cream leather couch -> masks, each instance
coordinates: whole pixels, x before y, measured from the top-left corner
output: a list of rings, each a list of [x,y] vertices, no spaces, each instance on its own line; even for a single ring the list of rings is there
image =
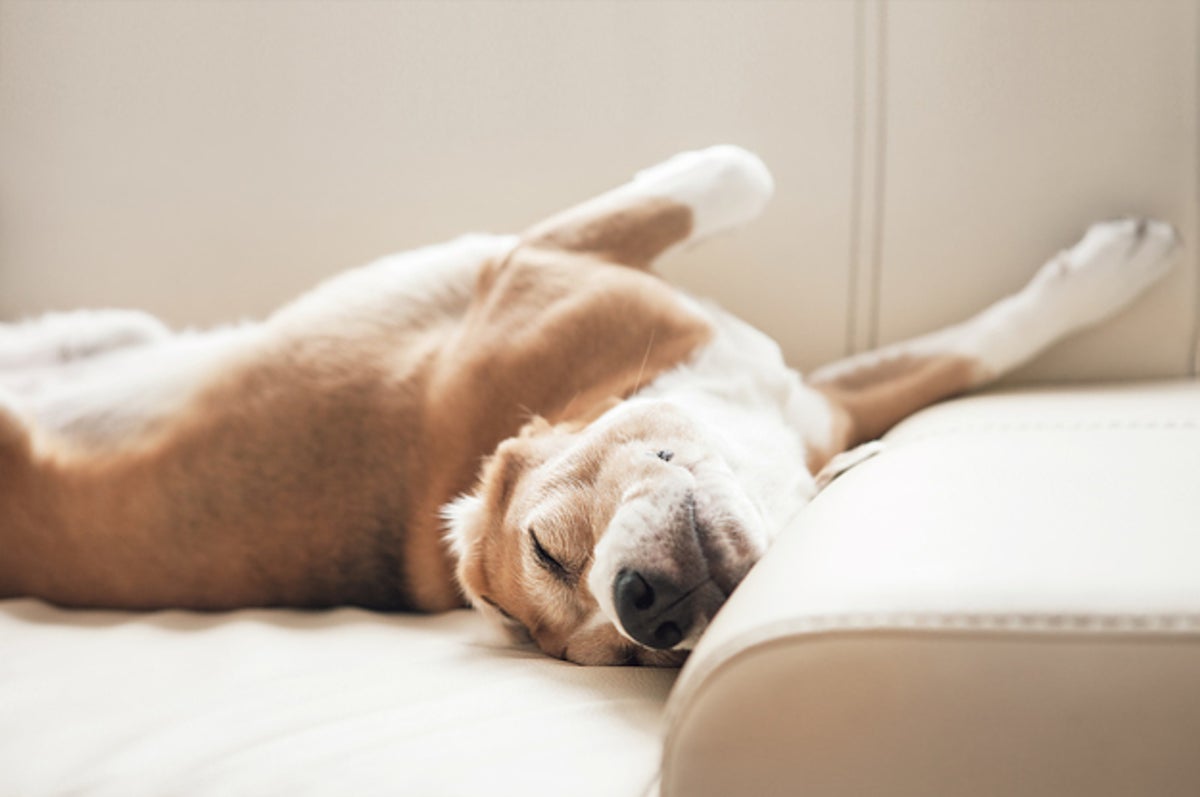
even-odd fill
[[[29,601],[0,602],[0,795],[491,794],[1195,795],[1200,792],[1200,391],[1196,378],[1200,289],[1197,212],[1200,10],[1194,2],[425,3],[109,2],[0,1],[0,319],[86,304],[143,306],[178,324],[212,323],[262,312],[340,268],[469,229],[514,230],[677,150],[730,140],[760,152],[778,177],[778,198],[755,226],[671,261],[668,276],[729,306],[777,337],[798,368],[953,321],[1015,287],[1094,219],[1135,212],[1173,221],[1188,243],[1174,273],[1125,315],[1058,347],[995,392],[934,407],[891,432],[879,454],[835,480],[737,591],[683,671],[580,668],[493,643],[470,612],[428,617],[254,611],[213,616],[63,612]]]

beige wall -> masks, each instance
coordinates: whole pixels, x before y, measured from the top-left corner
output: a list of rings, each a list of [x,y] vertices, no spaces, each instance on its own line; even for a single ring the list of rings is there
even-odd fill
[[[952,320],[1019,284],[1046,255],[1070,242],[1090,219],[1126,213],[1163,215],[1197,241],[1197,63],[1200,23],[1196,2],[707,2],[79,2],[0,0],[0,319],[82,305],[141,305],[178,324],[205,324],[265,312],[324,276],[379,255],[475,229],[514,230],[678,150],[727,140],[759,151],[775,171],[780,190],[767,215],[744,235],[713,242],[668,264],[670,277],[721,301],[776,336],[801,368]],[[1192,370],[1200,292],[1195,249],[1186,250],[1185,266],[1121,321],[1060,347],[1023,375],[1028,379],[1184,374]]]

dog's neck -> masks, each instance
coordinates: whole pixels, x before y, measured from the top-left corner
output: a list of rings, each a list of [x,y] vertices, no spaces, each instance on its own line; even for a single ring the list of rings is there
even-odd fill
[[[829,444],[830,410],[828,403],[802,384],[801,376],[784,362],[778,345],[767,336],[711,302],[697,303],[697,309],[708,317],[715,331],[712,341],[681,367],[664,371],[637,393],[637,399],[669,400],[706,431],[760,513],[767,536],[783,528],[817,492],[811,466],[814,452]]]

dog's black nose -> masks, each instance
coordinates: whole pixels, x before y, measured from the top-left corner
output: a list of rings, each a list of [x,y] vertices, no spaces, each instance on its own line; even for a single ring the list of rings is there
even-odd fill
[[[694,608],[688,594],[668,578],[654,574],[646,574],[623,568],[617,575],[613,588],[614,602],[621,625],[634,640],[650,648],[661,649],[672,648],[681,641],[693,623]]]

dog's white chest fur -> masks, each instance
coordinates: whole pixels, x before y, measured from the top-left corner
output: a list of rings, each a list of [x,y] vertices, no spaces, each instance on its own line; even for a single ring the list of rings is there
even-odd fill
[[[688,300],[713,324],[715,336],[686,363],[659,376],[630,400],[666,400],[682,409],[706,431],[764,520],[762,527],[773,536],[816,494],[816,484],[806,464],[810,447],[828,445],[832,424],[831,410],[824,398],[803,383],[799,375],[785,364],[779,346],[764,334],[711,302]]]

